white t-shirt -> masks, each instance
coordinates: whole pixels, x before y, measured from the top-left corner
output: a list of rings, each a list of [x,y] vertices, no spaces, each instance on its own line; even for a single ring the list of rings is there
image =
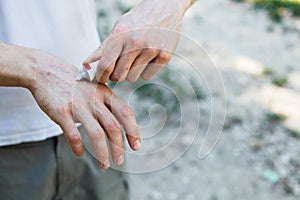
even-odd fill
[[[69,63],[79,67],[81,63],[100,43],[99,38],[97,33],[95,9],[93,0],[0,0],[0,42],[18,45],[26,47],[41,49],[64,60]],[[14,87],[0,87],[0,146],[8,145],[31,141],[40,141],[45,139],[62,133],[61,129],[44,114],[38,106],[31,94],[27,89]]]

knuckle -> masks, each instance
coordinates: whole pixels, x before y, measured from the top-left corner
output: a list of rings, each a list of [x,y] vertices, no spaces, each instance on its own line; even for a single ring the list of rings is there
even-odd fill
[[[98,65],[98,69],[101,71],[108,72],[112,72],[113,68],[112,63],[113,65],[113,58],[105,57],[103,57],[100,61]]]
[[[143,41],[139,38],[132,36],[131,36],[129,40],[132,46],[133,45],[135,47],[141,48],[143,45]]]
[[[123,74],[119,73],[113,73],[112,77],[111,75],[111,80],[114,81],[119,81],[123,80]]]
[[[107,80],[113,71],[113,68],[111,67],[101,67],[101,69],[97,71],[96,75],[96,79],[100,82],[105,82],[105,83],[109,80]]]
[[[71,101],[69,102],[68,103],[68,107],[71,108],[73,107],[73,102]]]
[[[78,100],[79,101],[75,100],[77,101],[74,105],[73,107],[70,107],[70,111],[72,114],[77,113],[87,108],[86,107],[86,106],[83,102]],[[90,93],[86,93],[86,96],[89,98],[93,98],[94,96],[94,94]]]
[[[161,53],[160,51],[159,57],[161,61],[165,63],[166,62],[168,62],[171,58],[172,54],[171,56],[171,53],[170,53],[163,51]]]
[[[120,133],[121,131],[119,123],[115,121],[114,121],[110,122],[110,123],[107,128],[109,133]]]
[[[70,114],[71,110],[72,107],[66,106],[60,106],[62,107],[58,107],[57,110],[57,114],[59,114],[61,116],[66,116]]]
[[[105,139],[104,136],[105,138],[104,133],[102,130],[98,130],[96,131],[91,135],[91,139],[94,140],[101,140]]]
[[[125,118],[130,118],[134,116],[134,115],[133,111],[128,107],[126,106],[120,111],[122,112],[122,116]]]
[[[118,26],[118,27],[115,28],[114,31],[115,34],[121,34],[125,32],[125,28],[123,27]]]
[[[81,143],[81,139],[79,135],[78,134],[74,134],[69,136],[69,140],[71,144],[80,144]]]
[[[118,20],[115,24],[115,26],[113,28],[113,33],[118,35],[119,34],[125,33],[127,30],[127,29],[123,24],[122,26],[123,23],[119,21]]]
[[[143,50],[145,55],[148,56],[152,56],[156,54],[156,50],[151,48],[150,48]]]
[[[107,67],[104,67],[102,68],[105,74],[106,73],[112,73],[113,71],[113,67],[108,64],[103,65]]]

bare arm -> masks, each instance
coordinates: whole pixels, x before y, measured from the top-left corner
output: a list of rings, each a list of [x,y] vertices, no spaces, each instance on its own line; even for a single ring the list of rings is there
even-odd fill
[[[97,157],[100,166],[104,168],[109,168],[109,163],[108,159],[109,155],[107,146],[110,145],[113,159],[116,164],[122,164],[124,160],[124,143],[120,127],[120,123],[124,127],[128,141],[133,150],[137,150],[140,146],[139,132],[135,118],[132,112],[106,85],[91,83],[84,81],[75,81],[75,76],[78,70],[74,67],[57,58],[38,50],[31,49],[0,43],[0,86],[17,86],[29,89],[42,110],[55,122],[61,127],[68,141],[71,148],[75,155],[79,156],[83,155],[84,150],[80,134],[74,124],[78,122],[82,124],[90,139]],[[109,141],[108,145],[105,139],[106,135]]]
[[[0,86],[12,86],[27,87],[31,84],[33,83],[31,64],[30,60],[33,58],[29,57],[31,56],[26,54],[25,48],[15,46],[2,43],[0,43]]]

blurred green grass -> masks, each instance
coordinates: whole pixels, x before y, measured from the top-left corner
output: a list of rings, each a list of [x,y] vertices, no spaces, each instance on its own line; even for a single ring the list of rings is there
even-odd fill
[[[233,1],[242,2],[250,2],[254,4],[255,8],[262,9],[266,9],[268,12],[270,16],[273,21],[279,22],[281,21],[283,16],[284,16],[288,13],[295,17],[300,17],[300,0],[235,0]]]

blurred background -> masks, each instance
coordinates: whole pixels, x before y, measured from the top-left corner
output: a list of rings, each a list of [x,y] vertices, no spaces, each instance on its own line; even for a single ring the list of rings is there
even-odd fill
[[[126,163],[133,169],[137,166],[144,169],[136,173],[128,173],[132,199],[155,200],[163,199],[206,200],[223,200],[246,199],[266,200],[270,199],[291,200],[300,199],[300,37],[300,0],[200,0],[186,13],[182,27],[183,38],[178,49],[178,55],[183,55],[201,70],[200,75],[193,72],[194,68],[178,57],[174,57],[169,66],[150,82],[146,83],[141,80],[134,84],[123,83],[110,85],[134,110],[142,130],[143,146],[140,152],[148,153],[167,146],[172,139],[177,138],[178,142],[166,151],[161,151],[148,157],[142,162],[138,159],[127,159]],[[136,0],[97,0],[97,14],[99,22],[99,33],[104,40],[115,21],[140,1]],[[208,147],[207,154],[218,138],[218,143],[206,157],[200,159],[199,155],[208,127],[221,125],[223,129],[219,138],[218,128],[212,130],[211,140],[204,144]],[[146,166],[154,164],[155,170],[149,170]],[[125,95],[130,92],[134,93],[130,98]],[[217,105],[212,104],[212,100],[216,101]]]

